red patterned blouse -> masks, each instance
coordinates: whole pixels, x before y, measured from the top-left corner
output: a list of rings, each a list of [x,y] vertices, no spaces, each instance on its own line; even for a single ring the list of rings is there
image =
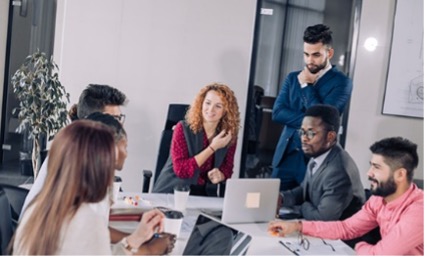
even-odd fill
[[[199,177],[197,183],[201,185],[205,184],[208,180],[207,173],[214,168],[214,155],[210,156],[199,168],[196,161],[194,157],[189,157],[188,147],[186,142],[182,124],[178,123],[174,130],[171,146],[172,161],[173,165],[173,169],[176,175],[181,178],[192,178],[196,169],[200,169]],[[233,172],[234,160],[234,156],[236,148],[236,143],[233,143],[229,148],[227,153],[221,165],[218,169],[223,173],[226,179],[230,178]],[[206,148],[210,145],[205,132],[203,135],[203,148]]]

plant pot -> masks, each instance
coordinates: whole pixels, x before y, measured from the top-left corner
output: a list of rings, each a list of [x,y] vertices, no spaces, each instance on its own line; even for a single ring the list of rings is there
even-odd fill
[[[31,153],[21,152],[20,153],[20,169],[21,175],[29,176],[33,176],[33,171],[32,160],[31,158],[32,154]]]

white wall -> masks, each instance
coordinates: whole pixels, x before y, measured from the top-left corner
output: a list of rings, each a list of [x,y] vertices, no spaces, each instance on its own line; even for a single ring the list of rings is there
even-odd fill
[[[142,169],[154,169],[161,131],[164,126],[168,103],[190,103],[201,87],[215,81],[226,83],[235,91],[239,103],[242,122],[244,121],[255,16],[256,0],[71,0],[58,0],[58,7],[54,55],[60,69],[60,79],[70,93],[72,103],[76,103],[82,90],[90,83],[109,84],[123,91],[130,100],[129,104],[123,109],[127,116],[125,124],[129,140],[128,151],[129,155],[124,168],[120,174],[124,181],[123,187],[128,191],[140,191],[142,186]],[[234,176],[238,176],[240,162],[241,140],[236,151]],[[242,139],[243,124],[239,139]]]
[[[385,0],[364,0],[362,8],[359,42],[357,49],[356,64],[353,82],[354,86],[351,102],[347,136],[346,148],[355,160],[360,170],[365,187],[369,186],[366,174],[371,156],[369,146],[375,142],[385,137],[400,136],[407,138],[418,144],[418,151],[420,159],[420,163],[414,177],[424,179],[424,162],[423,119],[419,119],[386,115],[381,115],[385,86],[386,82],[392,30],[394,15],[395,1]],[[376,37],[380,44],[374,52],[369,52],[363,47],[363,43],[369,37]],[[404,52],[405,48],[400,50]]]
[[[107,0],[59,0],[55,44],[55,57],[60,67],[61,79],[71,94],[72,102],[76,102],[81,91],[90,83],[104,83],[112,85],[126,92],[131,102],[124,110],[128,116],[125,125],[129,134],[129,157],[122,174],[125,181],[124,188],[139,191],[141,187],[141,168],[154,169],[155,157],[168,102],[190,102],[200,87],[215,80],[226,82],[235,90],[239,100],[242,120],[244,115],[256,1],[252,0]],[[347,136],[346,148],[354,158],[361,172],[365,187],[369,185],[365,175],[371,155],[369,145],[382,138],[397,135],[407,137],[419,145],[420,164],[415,177],[423,179],[424,160],[423,129],[423,120],[391,116],[381,114],[387,71],[395,1],[389,0],[363,0],[361,23],[354,78],[354,88],[351,103]],[[0,0],[0,77],[0,83],[3,79],[6,39],[8,0]],[[365,38],[376,36],[380,44],[375,52],[368,52],[362,46]],[[236,153],[236,175],[239,170],[241,145]]]

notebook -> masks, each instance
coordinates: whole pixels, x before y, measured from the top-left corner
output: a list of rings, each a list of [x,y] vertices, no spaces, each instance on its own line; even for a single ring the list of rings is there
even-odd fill
[[[234,256],[245,255],[249,247],[252,237],[242,232],[228,226],[222,223],[218,220],[203,213],[199,215],[193,228],[187,243],[184,249],[183,255],[229,255]]]
[[[280,179],[228,179],[226,185],[222,215],[221,216],[221,221],[225,223],[250,223],[267,222],[272,220],[275,218],[280,185]]]

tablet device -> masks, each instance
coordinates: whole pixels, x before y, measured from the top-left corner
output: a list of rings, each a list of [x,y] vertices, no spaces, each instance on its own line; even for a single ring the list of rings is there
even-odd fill
[[[183,255],[229,255],[234,256],[245,255],[249,247],[252,237],[241,231],[239,231],[225,224],[214,218],[202,213],[198,217],[194,226],[184,250]]]

